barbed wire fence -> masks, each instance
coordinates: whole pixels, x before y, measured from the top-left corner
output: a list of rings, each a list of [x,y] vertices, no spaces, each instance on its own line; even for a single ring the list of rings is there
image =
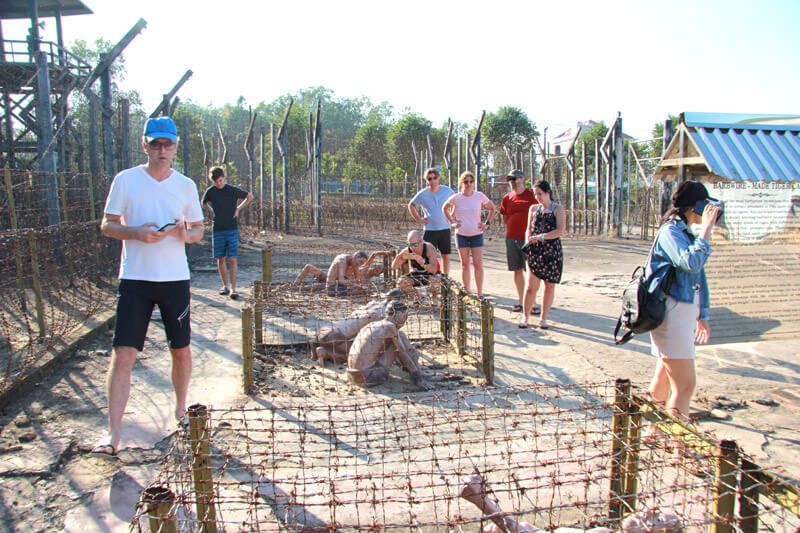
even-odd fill
[[[54,226],[46,225],[47,211],[45,196],[35,173],[5,169],[3,173],[3,186],[0,192],[0,225],[0,360],[0,393],[5,392],[21,380],[53,349],[63,347],[63,341],[77,326],[112,304],[115,290],[113,280],[118,268],[119,244],[99,234],[100,215],[108,184],[105,180],[92,180],[88,174],[58,175],[61,223]]]
[[[190,410],[190,425],[164,458],[163,467],[143,496],[131,526],[133,531],[236,531],[351,530],[477,530],[495,522],[511,530],[511,520],[528,523],[529,531],[551,530],[563,526],[579,528],[604,527],[637,531],[657,530],[656,519],[673,531],[791,531],[800,525],[800,490],[743,456],[732,441],[720,441],[655,409],[625,379],[616,382],[483,388],[402,397],[336,398],[312,402],[282,398],[261,401],[258,407],[219,409],[195,404]],[[667,430],[677,425],[687,452],[677,455],[662,443],[642,437],[648,418]]]

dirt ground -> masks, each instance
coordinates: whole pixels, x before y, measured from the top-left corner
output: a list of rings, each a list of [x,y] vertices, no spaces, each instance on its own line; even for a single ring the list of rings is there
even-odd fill
[[[123,448],[114,462],[90,457],[87,453],[104,432],[106,409],[104,383],[109,361],[110,333],[107,329],[65,354],[55,373],[34,384],[33,389],[2,408],[0,421],[0,531],[127,531],[140,492],[154,478],[164,454],[176,437],[171,411],[173,403],[166,344],[160,322],[154,320],[143,352],[134,367],[131,400],[126,411]],[[495,236],[486,243],[485,294],[495,297],[496,385],[529,383],[582,383],[624,377],[645,386],[654,366],[646,338],[638,338],[623,347],[614,347],[611,337],[619,306],[619,296],[634,267],[644,260],[649,246],[639,241],[565,240],[564,280],[557,290],[550,330],[516,328],[520,315],[510,311],[517,298],[505,262],[504,239]],[[714,413],[699,423],[722,438],[733,438],[758,462],[800,480],[800,468],[796,460],[800,447],[800,365],[796,364],[797,340],[712,344],[697,349],[698,384],[694,408]],[[241,304],[218,296],[219,282],[207,242],[189,248],[194,279],[192,308],[194,371],[189,403],[200,401],[219,407],[241,407],[254,400],[241,394]],[[240,260],[240,288],[260,278],[260,242],[242,246]],[[333,236],[320,239],[285,237],[302,243],[329,243],[332,249],[345,240]],[[342,380],[339,367],[327,367],[325,383]],[[460,280],[460,266],[456,258],[450,269],[453,278]],[[258,397],[273,394],[274,384],[262,389]],[[270,361],[260,360],[260,371],[269,372]],[[461,374],[450,383],[463,386]],[[335,393],[346,392],[343,386],[333,385]],[[307,385],[291,383],[297,391]],[[399,246],[403,237],[392,239]]]

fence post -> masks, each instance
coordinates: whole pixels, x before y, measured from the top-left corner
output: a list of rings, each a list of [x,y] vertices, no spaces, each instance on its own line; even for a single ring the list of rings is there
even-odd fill
[[[148,518],[150,533],[176,533],[175,518],[173,509],[174,495],[170,490],[164,487],[156,486],[151,486],[142,492],[141,502],[145,508]]]
[[[206,406],[199,404],[194,404],[188,408],[189,424],[190,446],[192,453],[192,468],[196,497],[196,503],[197,519],[202,521],[202,533],[216,533],[216,511],[214,503],[214,496],[209,437],[207,425],[208,415]]]
[[[466,304],[464,299],[465,293],[459,286],[456,291],[457,299],[457,347],[459,356],[463,357],[466,353],[467,328],[466,323]]]
[[[609,495],[609,517],[612,529],[618,525],[623,515],[624,505],[623,489],[624,477],[624,471],[627,461],[626,439],[627,441],[630,420],[629,416],[630,380],[626,379],[616,379],[615,384],[615,395],[613,413],[612,430],[611,467],[609,480],[610,484]]]
[[[89,220],[90,222],[95,220],[95,206],[94,201],[93,178],[90,172],[87,176],[89,211]],[[97,227],[90,226],[90,231],[95,262],[96,264],[100,264],[98,250]]]
[[[722,440],[719,444],[717,455],[717,461],[714,488],[714,494],[712,500],[712,514],[713,522],[710,529],[710,533],[734,533],[734,517],[735,497],[737,492],[738,448],[736,442],[731,440]]]
[[[761,480],[759,476],[760,468],[755,464],[743,457],[741,463],[740,487],[741,491],[739,501],[739,527],[742,532],[747,533],[756,533],[758,530],[758,523],[759,487]]]
[[[14,249],[17,277],[17,286],[20,305],[22,311],[27,311],[27,303],[24,284],[24,276],[22,258],[20,249],[19,234],[17,234],[18,226],[13,189],[13,185],[11,181],[11,172],[9,168],[5,168],[4,173],[5,185],[6,185],[11,228],[15,235],[14,240]]]
[[[443,276],[441,277],[440,314],[440,326],[443,337],[446,342],[449,341],[450,334],[449,327],[450,295],[451,293],[449,279]]]
[[[253,362],[254,358],[253,341],[253,311],[251,306],[247,305],[242,308],[242,382],[244,394],[250,394],[253,384]]]
[[[263,290],[268,293],[272,279],[272,248],[266,248],[262,250],[262,274]]]
[[[389,255],[385,255],[382,257],[383,265],[383,276],[384,282],[388,283],[391,279],[391,274],[390,272],[391,264]]]
[[[259,280],[254,280],[253,285],[254,311],[253,329],[254,331],[254,342],[258,345],[263,344],[263,306],[261,303],[263,296],[263,282]]]
[[[28,236],[31,258],[31,263],[33,283],[33,288],[35,300],[36,317],[39,331],[39,337],[44,337],[45,333],[44,310],[43,302],[42,298],[41,285],[37,247],[34,230],[28,230]]]
[[[630,416],[628,438],[626,444],[627,454],[625,466],[625,473],[623,491],[627,510],[623,509],[623,514],[627,514],[635,512],[637,500],[638,486],[638,478],[641,426],[642,428],[642,416],[641,407],[629,400],[628,407]]]
[[[494,377],[494,315],[492,302],[490,298],[481,297],[481,328],[482,350],[482,370],[487,384],[492,386]]]

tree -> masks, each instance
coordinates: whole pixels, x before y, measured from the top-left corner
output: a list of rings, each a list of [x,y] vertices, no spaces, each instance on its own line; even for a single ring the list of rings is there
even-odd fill
[[[399,167],[413,177],[415,167],[412,146],[412,139],[418,151],[427,146],[427,136],[431,131],[431,121],[418,114],[408,111],[389,129],[388,136],[390,151],[391,163],[393,167]]]
[[[482,138],[485,142],[487,150],[493,152],[496,160],[501,149],[507,157],[512,163],[512,155],[518,147],[523,150],[529,148],[533,137],[538,134],[535,126],[530,120],[525,112],[518,108],[511,106],[504,106],[499,108],[497,112],[487,114],[482,130]]]
[[[389,160],[387,149],[387,141],[388,125],[378,120],[374,120],[369,122],[357,131],[348,151],[348,162],[345,168],[345,178],[354,179],[362,179],[367,178],[384,180],[388,172]]]

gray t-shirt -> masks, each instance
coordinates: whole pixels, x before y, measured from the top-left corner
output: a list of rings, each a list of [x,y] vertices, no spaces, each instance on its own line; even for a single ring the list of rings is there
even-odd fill
[[[434,194],[427,188],[420,190],[413,198],[410,203],[415,206],[421,206],[424,216],[429,219],[424,229],[430,231],[449,229],[450,225],[444,215],[442,208],[443,205],[455,192],[447,186],[441,185],[438,192]]]

